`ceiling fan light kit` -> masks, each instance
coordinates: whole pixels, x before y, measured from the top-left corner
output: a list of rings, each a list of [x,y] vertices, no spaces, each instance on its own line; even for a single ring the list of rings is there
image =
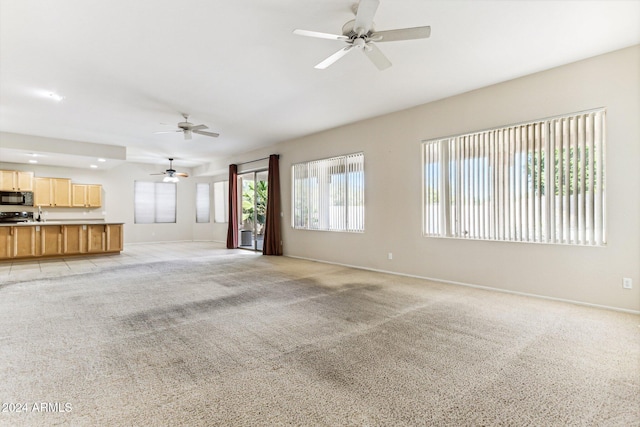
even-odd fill
[[[179,182],[179,177],[186,177],[190,176],[186,173],[178,172],[173,168],[172,163],[174,159],[169,157],[170,164],[169,168],[163,172],[159,173],[149,174],[152,175],[167,175],[163,178],[163,182],[168,182],[175,183]]]
[[[360,0],[359,4],[353,6],[352,10],[355,14],[356,18],[344,24],[342,28],[342,35],[338,35],[313,31],[297,29],[293,31],[295,34],[308,37],[319,38],[346,42],[347,46],[334,53],[316,65],[316,69],[325,69],[354,49],[361,50],[379,70],[387,69],[392,65],[390,61],[374,43],[381,42],[410,40],[426,38],[430,37],[431,28],[427,26],[380,31],[375,31],[373,20],[379,4],[379,0]]]

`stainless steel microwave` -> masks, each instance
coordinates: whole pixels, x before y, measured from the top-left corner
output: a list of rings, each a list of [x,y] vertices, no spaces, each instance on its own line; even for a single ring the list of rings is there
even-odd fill
[[[0,192],[0,205],[14,205],[29,206],[33,206],[33,192],[8,192]]]

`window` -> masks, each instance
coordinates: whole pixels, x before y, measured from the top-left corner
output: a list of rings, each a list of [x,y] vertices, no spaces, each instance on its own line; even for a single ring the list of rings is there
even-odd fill
[[[196,223],[210,223],[210,185],[207,183],[196,183]]]
[[[364,232],[364,153],[357,153],[344,156],[296,164],[292,165],[293,182],[292,207],[293,227],[299,229],[337,231]]]
[[[214,182],[214,222],[219,223],[224,223],[228,222],[228,218],[229,214],[228,211],[229,189],[229,182],[227,181]]]
[[[139,224],[152,223],[176,223],[176,184],[172,183],[135,181],[134,190],[134,222]]]
[[[424,180],[423,229],[426,236],[508,241],[603,246],[606,242],[605,141],[605,109],[598,109],[580,113],[423,142],[423,176]]]

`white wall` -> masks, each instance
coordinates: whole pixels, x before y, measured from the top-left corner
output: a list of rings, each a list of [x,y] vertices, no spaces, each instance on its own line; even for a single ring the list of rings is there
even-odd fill
[[[633,310],[640,310],[640,110],[640,46],[626,49],[399,112],[360,122],[279,144],[269,151],[281,155],[281,180],[284,217],[283,237],[285,255],[295,256],[413,275]],[[607,217],[608,243],[606,247],[586,247],[426,238],[421,236],[421,140],[429,139],[574,112],[603,106],[607,108]],[[291,164],[298,162],[358,151],[365,152],[366,196],[366,232],[358,234],[295,230],[291,228]],[[622,277],[631,277],[634,281],[634,290],[624,290],[621,285]],[[262,157],[265,151],[253,153],[253,158]],[[393,260],[387,260],[388,251],[393,253]]]
[[[197,182],[211,182],[211,177],[193,177],[182,179],[177,185],[177,222],[173,224],[134,224],[134,181],[161,181],[162,176],[149,176],[164,169],[156,165],[133,163],[126,163],[105,171],[86,169],[11,163],[0,163],[0,170],[22,170],[33,171],[36,176],[70,178],[73,183],[90,184],[101,184],[103,188],[103,207],[91,209],[77,208],[50,208],[42,209],[48,220],[72,220],[79,219],[86,220],[103,219],[110,222],[125,222],[124,238],[127,243],[170,241],[213,240],[213,223],[195,224],[195,187]],[[16,207],[0,206],[1,211],[14,211]],[[21,210],[30,210],[36,212],[35,208],[20,207]],[[180,169],[189,172],[187,168]]]

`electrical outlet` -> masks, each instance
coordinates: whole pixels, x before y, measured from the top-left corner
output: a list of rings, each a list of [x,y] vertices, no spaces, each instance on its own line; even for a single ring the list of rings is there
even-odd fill
[[[622,287],[625,289],[632,289],[633,284],[631,278],[623,278],[622,283]]]
[[[393,255],[390,251],[388,254],[388,259],[391,260],[393,259]]]

